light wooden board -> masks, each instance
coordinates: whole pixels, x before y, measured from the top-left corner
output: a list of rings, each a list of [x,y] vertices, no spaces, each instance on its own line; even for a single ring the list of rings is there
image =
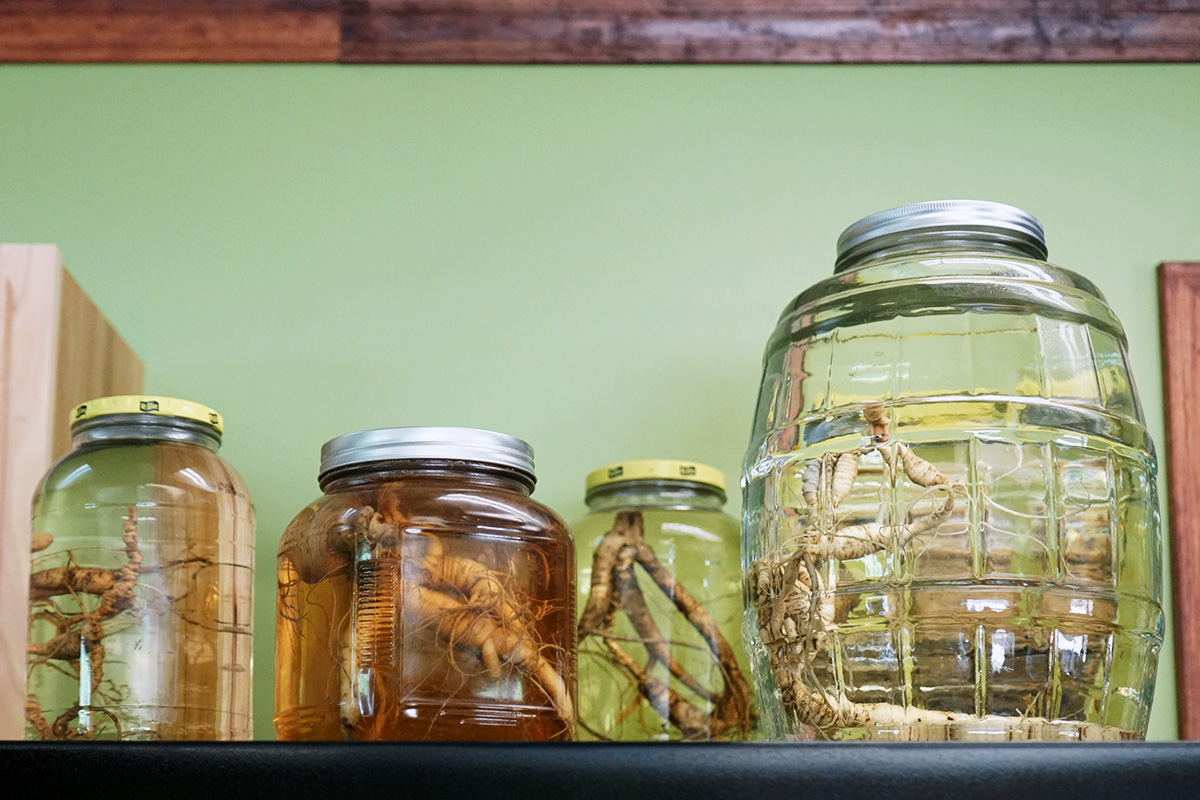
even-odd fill
[[[70,449],[69,412],[76,406],[98,396],[139,393],[142,385],[142,365],[130,347],[109,323],[69,273],[63,271],[59,301],[57,358],[53,426],[52,457],[57,458]]]
[[[76,283],[63,269],[57,246],[0,244],[0,301],[4,310],[0,337],[0,740],[23,737],[31,502],[38,483],[52,462],[69,448],[67,411],[74,405],[99,395],[141,392],[142,366],[126,343],[115,332]]]

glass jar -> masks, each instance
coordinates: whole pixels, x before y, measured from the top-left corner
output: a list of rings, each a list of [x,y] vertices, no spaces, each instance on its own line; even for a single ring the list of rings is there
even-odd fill
[[[73,449],[45,475],[34,497],[27,701],[27,739],[181,740],[245,740],[251,738],[251,657],[254,515],[243,479],[217,453],[224,429],[221,415],[199,404],[167,397],[119,396],[96,399],[73,409],[71,431]]]
[[[588,515],[572,526],[587,555],[581,559],[579,583],[580,738],[606,740],[744,740],[752,738],[754,720],[739,626],[742,613],[739,524],[722,510],[726,499],[724,475],[710,466],[685,461],[647,460],[617,463],[590,473],[586,480]]]
[[[463,428],[419,427],[363,431],[335,438],[323,446],[319,483],[325,495],[297,515],[283,534],[278,554],[275,728],[281,740],[570,740],[575,726],[574,549],[567,527],[555,513],[529,498],[535,482],[532,450],[525,442],[503,434]]]
[[[1123,329],[1095,285],[1048,262],[1041,224],[1023,211],[996,203],[943,201],[899,208],[866,218],[842,233],[834,275],[802,293],[786,308],[766,349],[764,374],[743,481],[748,608],[743,625],[766,726],[771,736],[885,739],[1107,739],[1144,737],[1163,632],[1160,541],[1155,456],[1131,378]]]

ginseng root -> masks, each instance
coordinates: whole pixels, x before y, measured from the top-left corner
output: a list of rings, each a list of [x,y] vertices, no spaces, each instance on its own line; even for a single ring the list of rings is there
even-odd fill
[[[731,730],[740,730],[742,737],[748,734],[751,718],[747,688],[732,650],[708,612],[660,562],[643,538],[643,523],[640,511],[618,512],[614,526],[599,543],[593,561],[592,580],[587,604],[581,615],[578,632],[581,644],[588,636],[600,636],[614,663],[630,675],[640,695],[658,715],[676,727],[685,739],[717,738]],[[718,695],[707,689],[671,655],[669,642],[664,638],[642,595],[634,569],[638,563],[704,640],[721,671],[724,690]],[[624,612],[651,660],[643,667],[628,654],[613,631],[617,612]],[[712,706],[707,713],[649,672],[656,662],[662,662],[680,683]]]
[[[915,538],[935,533],[955,509],[955,494],[963,488],[901,441],[889,444],[890,418],[882,402],[866,406],[862,414],[867,424],[871,443],[854,450],[827,453],[806,463],[802,491],[810,511],[807,527],[796,536],[791,552],[766,556],[752,565],[753,588],[758,598],[758,628],[785,707],[800,721],[826,734],[840,728],[879,724],[946,725],[971,716],[889,704],[855,703],[843,695],[818,688],[810,663],[827,648],[837,629],[837,608],[834,597],[838,570],[825,568],[830,560],[855,560],[895,545],[903,549]],[[911,483],[922,488],[946,492],[942,501],[933,511],[904,524],[863,523],[836,527],[833,513],[819,513],[823,507],[832,512],[850,495],[857,477],[859,456],[878,450],[887,466],[888,481],[895,485],[899,468]]]
[[[356,704],[356,708],[341,715],[344,730],[370,723],[367,717],[385,717],[397,681],[425,681],[424,674],[396,674],[409,662],[400,660],[405,646],[398,638],[424,628],[432,630],[444,654],[431,674],[449,665],[463,675],[472,678],[459,663],[464,653],[478,658],[483,669],[478,677],[496,681],[513,669],[542,691],[567,728],[574,728],[575,712],[569,676],[557,655],[567,656],[561,647],[542,642],[535,622],[550,611],[548,605],[537,603],[520,589],[516,574],[490,568],[480,560],[447,552],[452,539],[425,529],[415,521],[403,493],[387,486],[378,493],[378,511],[368,506],[360,509],[354,526],[357,584],[355,597],[354,674],[366,670],[374,676],[369,686],[344,686],[343,705]],[[411,628],[405,631],[399,619],[402,612]]]
[[[834,535],[819,537],[808,545],[808,552],[815,562],[830,559],[853,560],[881,550],[893,541],[903,548],[912,538],[937,529],[950,515],[954,507],[954,494],[949,490],[942,505],[935,511],[905,525],[884,525],[877,523],[868,523],[840,528]]]
[[[48,621],[56,627],[55,635],[48,641],[28,643],[27,650],[35,665],[49,661],[64,661],[78,675],[80,657],[87,656],[90,675],[90,692],[95,695],[104,679],[106,622],[133,608],[143,557],[138,544],[137,527],[138,516],[136,507],[130,505],[122,524],[126,563],[115,570],[93,567],[81,567],[73,564],[36,571],[30,577],[31,621]],[[46,722],[34,697],[28,696],[25,716],[41,738],[48,732],[51,738],[86,738],[87,734],[70,728],[68,723],[78,715],[79,707],[64,713],[52,724]],[[50,599],[60,596],[71,596],[80,606],[76,614],[63,614]],[[88,610],[82,598],[87,595],[98,596],[99,600],[94,610]],[[101,708],[93,706],[90,710],[104,712]]]
[[[567,724],[574,725],[574,710],[570,690],[557,667],[541,655],[541,648],[530,638],[504,628],[494,619],[442,593],[423,586],[417,586],[415,607],[420,618],[430,620],[435,626],[439,637],[453,646],[479,652],[486,665],[490,659],[495,667],[501,662],[511,664],[532,677],[544,691]]]

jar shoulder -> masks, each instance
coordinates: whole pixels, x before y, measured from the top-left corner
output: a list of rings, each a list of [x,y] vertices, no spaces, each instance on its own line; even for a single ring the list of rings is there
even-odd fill
[[[382,517],[383,521],[405,528],[435,529],[455,533],[488,532],[534,538],[571,540],[571,535],[566,523],[555,511],[521,492],[449,482],[385,482],[361,485],[323,495],[297,514],[289,527],[302,529],[335,526],[351,529],[358,515],[367,510]]]
[[[590,512],[572,523],[572,527],[581,544],[597,545],[614,526],[617,515],[622,512],[636,512],[641,515],[644,538],[653,546],[656,542],[670,539],[679,543],[689,543],[702,548],[720,549],[725,546],[739,547],[741,527],[739,521],[723,510],[681,508],[629,507],[624,508]]]
[[[192,493],[228,494],[249,501],[249,494],[244,479],[223,457],[209,449],[195,445],[170,442],[146,442],[78,448],[61,457],[48,471],[39,484],[37,495],[60,490],[79,491],[116,485],[152,485],[165,489],[186,490]]]

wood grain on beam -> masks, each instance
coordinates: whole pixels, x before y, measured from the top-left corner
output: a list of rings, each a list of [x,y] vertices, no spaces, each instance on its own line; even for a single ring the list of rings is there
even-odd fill
[[[336,62],[341,48],[337,0],[0,0],[0,61],[17,62]]]
[[[1196,622],[1196,613],[1200,606],[1200,460],[1186,443],[1200,441],[1200,263],[1176,263],[1159,265],[1160,320],[1162,340],[1164,393],[1167,413],[1166,454],[1168,466],[1177,697],[1180,739],[1200,740],[1200,626]]]
[[[1200,2],[1194,0],[808,0],[404,0],[342,0],[343,62],[590,63],[988,62],[1200,61]]]
[[[0,0],[0,62],[266,61],[416,63],[724,63],[843,62],[874,63],[1067,62],[1200,62],[1200,0]]]

